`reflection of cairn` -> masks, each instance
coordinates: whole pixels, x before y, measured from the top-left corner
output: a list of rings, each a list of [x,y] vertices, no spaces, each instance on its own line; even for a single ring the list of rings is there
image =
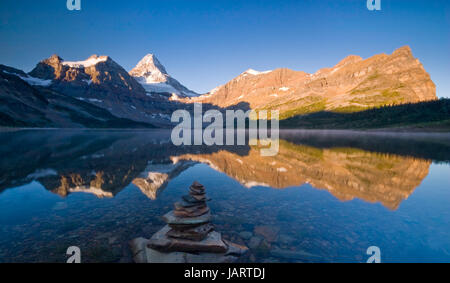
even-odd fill
[[[181,201],[174,204],[175,209],[162,216],[167,225],[152,236],[150,240],[139,238],[132,241],[131,244],[134,254],[135,262],[234,262],[247,251],[248,248],[223,240],[219,232],[214,231],[214,226],[210,223],[212,216],[209,208],[206,203],[207,199],[204,186],[195,181],[191,186],[189,194],[182,197]]]

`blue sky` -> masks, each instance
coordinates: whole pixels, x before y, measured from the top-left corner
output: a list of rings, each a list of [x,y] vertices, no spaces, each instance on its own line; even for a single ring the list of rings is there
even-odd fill
[[[349,54],[359,55],[366,58],[379,53],[390,53],[398,47],[409,44],[415,57],[419,58],[437,86],[437,96],[450,97],[449,71],[450,67],[450,1],[381,0],[382,11],[369,11],[366,7],[366,0],[329,1],[313,0],[308,1],[194,0],[125,1],[121,0],[81,0],[82,11],[69,11],[66,7],[66,0],[38,1],[28,0],[0,0],[0,63],[30,71],[37,62],[55,53],[67,60],[82,60],[93,54],[108,55],[129,71],[146,53],[155,53],[171,75],[190,88],[199,92],[205,92],[233,78],[248,68],[263,70],[285,67],[312,73],[321,68],[334,65]]]

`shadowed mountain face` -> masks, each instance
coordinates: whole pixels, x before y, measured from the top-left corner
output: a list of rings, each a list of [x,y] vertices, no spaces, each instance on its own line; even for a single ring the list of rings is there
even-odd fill
[[[127,119],[119,118],[113,115],[109,111],[99,107],[72,97],[64,95],[50,89],[44,88],[43,86],[51,83],[51,81],[31,77],[19,70],[6,66],[0,65],[0,126],[17,127],[54,127],[77,128],[81,127],[96,128],[103,128],[107,127],[114,128],[134,128],[138,127],[143,128],[152,127],[150,124],[140,123]]]
[[[442,160],[450,160],[449,136],[436,136],[432,140],[413,136],[406,140],[397,139],[392,148],[376,146],[377,137],[366,137],[373,142],[354,144],[348,133],[344,137],[341,132],[324,133],[318,132],[287,132],[281,134],[286,140],[281,140],[279,154],[273,157],[262,157],[258,147],[241,146],[227,147],[187,146],[177,147],[170,142],[170,130],[138,131],[28,131],[4,132],[0,134],[0,154],[4,157],[0,161],[0,191],[25,184],[35,180],[39,182],[48,190],[62,196],[77,192],[91,193],[101,197],[112,197],[130,184],[135,184],[148,198],[155,199],[171,180],[197,163],[204,163],[238,181],[245,187],[263,186],[279,189],[307,184],[319,189],[325,189],[341,200],[361,199],[370,202],[379,202],[391,209],[396,209],[404,199],[408,198],[427,175],[432,156],[423,151],[419,159],[413,155],[414,149],[406,147],[396,152],[395,149],[406,143],[415,144],[414,140],[432,152],[436,146],[441,147]],[[364,133],[357,134],[363,142]]]
[[[52,55],[51,57],[40,62],[36,66],[28,75],[43,80],[49,80],[50,82],[46,87],[71,97],[90,103],[107,110],[119,117],[127,118],[139,121],[167,124],[168,120],[167,115],[177,108],[177,103],[169,103],[168,98],[171,94],[161,95],[154,95],[147,93],[143,86],[139,83],[124,69],[117,63],[108,56],[100,56],[94,55],[83,61],[65,61],[57,55]]]
[[[0,126],[13,127],[70,128],[152,128],[156,126],[167,127],[170,123],[170,116],[176,109],[184,109],[193,112],[193,104],[182,104],[176,101],[169,100],[170,94],[158,92],[146,92],[142,95],[132,89],[141,89],[140,84],[134,83],[134,78],[125,74],[123,69],[106,56],[93,56],[86,61],[72,62],[67,62],[56,56],[52,57],[41,62],[29,75],[22,71],[8,66],[0,65],[0,120]],[[248,110],[248,104],[242,103],[229,108],[235,108]],[[221,110],[227,110],[205,104],[204,110],[213,108]]]
[[[280,118],[287,118],[297,115],[325,111],[352,112],[383,105],[397,104],[433,100],[437,99],[434,84],[418,59],[414,58],[409,47],[405,46],[394,51],[391,55],[379,54],[365,60],[358,56],[350,55],[333,67],[321,69],[313,74],[287,69],[278,69],[271,71],[259,72],[252,70],[248,70],[224,85],[218,87],[207,94],[196,98],[185,98],[182,102],[202,102],[224,107],[246,101],[252,109],[276,109],[280,111]]]

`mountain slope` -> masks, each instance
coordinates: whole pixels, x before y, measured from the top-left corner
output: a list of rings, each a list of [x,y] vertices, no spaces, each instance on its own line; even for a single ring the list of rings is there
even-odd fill
[[[110,111],[113,115],[124,118],[156,124],[167,124],[169,115],[175,106],[167,100],[171,95],[154,95],[147,93],[143,87],[123,68],[109,57],[93,55],[84,61],[65,61],[57,55],[52,55],[51,57],[40,62],[37,65],[28,75],[44,80],[51,80],[51,82],[47,87],[58,92],[90,103]]]
[[[129,127],[134,128],[139,127],[144,128],[153,127],[149,124],[136,122],[126,119],[115,117],[108,111],[86,102],[63,95],[44,87],[48,85],[50,81],[32,77],[19,70],[2,65],[0,65],[0,126],[17,127],[58,127],[77,128],[81,127],[98,128],[118,128]]]
[[[347,57],[333,67],[321,69],[314,74],[286,69],[277,69],[272,71],[258,72],[250,69],[224,85],[217,88],[205,95],[190,99],[182,99],[186,103],[198,102],[209,103],[222,107],[226,107],[247,101],[252,109],[280,109],[280,118],[288,118],[297,115],[311,113],[325,110],[341,112],[353,112],[383,105],[425,101],[437,99],[434,84],[418,59],[414,58],[409,47],[405,46],[396,50],[390,55],[380,54],[364,60],[360,57],[352,55]]]
[[[190,90],[184,86],[175,79],[170,76],[167,72],[165,68],[156,57],[156,56],[152,54],[148,54],[139,61],[137,65],[130,71],[130,75],[134,77],[140,83],[141,83],[145,90],[150,93],[173,93],[178,96],[187,97],[193,96],[197,96],[198,94]]]

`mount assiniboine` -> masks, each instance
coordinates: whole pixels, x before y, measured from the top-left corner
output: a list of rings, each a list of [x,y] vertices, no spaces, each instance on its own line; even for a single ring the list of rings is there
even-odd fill
[[[281,119],[320,111],[355,112],[385,105],[413,103],[437,99],[434,83],[417,58],[413,57],[411,49],[406,46],[394,51],[391,55],[379,54],[366,59],[352,55],[345,58],[333,67],[321,69],[313,74],[283,68],[261,72],[249,69],[227,83],[204,95],[200,95],[190,90],[169,75],[165,68],[154,55],[149,54],[142,58],[129,73],[110,57],[93,55],[84,61],[66,61],[57,55],[41,61],[28,73],[0,64],[0,126],[15,127],[24,126],[39,127],[133,127],[130,123],[139,123],[133,126],[154,125],[163,127],[170,125],[171,114],[177,109],[192,109],[192,102],[203,102],[206,109],[213,107],[218,109],[243,107],[254,109],[279,110]]]
[[[176,96],[187,97],[198,96],[198,94],[188,89],[168,74],[165,68],[153,54],[148,54],[130,71],[130,75],[132,75],[144,88],[147,92],[154,93],[170,93],[178,95]]]

